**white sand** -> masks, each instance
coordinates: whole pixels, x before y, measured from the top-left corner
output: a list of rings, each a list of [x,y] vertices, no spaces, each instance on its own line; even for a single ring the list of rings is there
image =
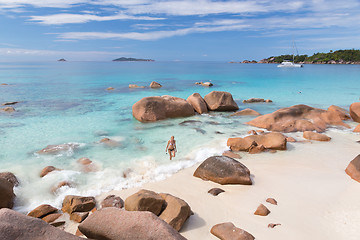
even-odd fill
[[[355,142],[360,139],[359,135],[334,130],[326,133],[333,138],[330,142],[288,143],[288,150],[275,153],[265,153],[253,155],[242,154],[243,158],[239,160],[248,167],[253,174],[253,186],[233,185],[227,185],[223,186],[209,181],[204,181],[192,176],[197,166],[183,170],[163,181],[145,184],[142,188],[160,192],[170,193],[185,200],[191,207],[195,214],[189,218],[180,232],[184,236],[189,239],[218,239],[210,233],[211,226],[223,222],[232,222],[237,226],[251,233],[258,239],[276,240],[283,239],[289,240],[318,239],[337,240],[341,239],[354,240],[360,239],[360,183],[351,179],[344,171],[349,162],[360,153],[360,144]],[[271,213],[265,217],[252,215],[261,202],[270,209]],[[124,199],[139,190],[138,188],[110,192],[119,196]],[[219,187],[227,191],[215,197],[206,192],[213,187]],[[264,201],[269,197],[273,197],[278,201],[278,205],[274,206]],[[278,223],[282,224],[273,229],[266,227],[270,223]],[[290,135],[302,141],[301,133]],[[98,197],[99,201],[109,194],[104,194]]]

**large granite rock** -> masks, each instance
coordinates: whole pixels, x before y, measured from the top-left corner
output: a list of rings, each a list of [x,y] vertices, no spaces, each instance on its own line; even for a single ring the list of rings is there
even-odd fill
[[[242,229],[236,227],[234,224],[230,222],[226,222],[226,223],[217,224],[211,228],[211,233],[217,237],[222,240],[254,240],[255,238],[254,236]]]
[[[359,182],[360,182],[360,154],[352,160],[347,167],[345,171],[351,178]]]
[[[242,138],[229,138],[227,142],[227,144],[230,148],[231,150],[236,151],[249,151],[249,149],[253,146],[264,146],[265,149],[284,150],[286,150],[287,146],[287,141],[286,136],[280,133],[273,132],[275,133],[266,133],[259,135],[252,135]]]
[[[180,98],[169,96],[163,96],[159,97],[146,97],[135,103],[132,108],[133,115],[138,121],[143,122],[152,122],[169,118],[189,117],[195,115],[195,112],[192,106],[185,100]]]
[[[303,136],[305,139],[319,141],[330,141],[331,139],[331,137],[326,136],[328,135],[323,134],[310,131],[305,131],[303,134]]]
[[[90,211],[94,208],[96,204],[95,199],[94,197],[85,197],[81,196],[67,195],[64,199],[62,205],[62,211],[70,214],[74,212],[86,212]]]
[[[8,240],[53,240],[57,239],[66,240],[79,240],[84,239],[75,236],[71,234],[52,226],[48,224],[43,220],[27,216],[9,209],[0,209],[0,235],[1,239]]]
[[[355,102],[350,105],[350,115],[351,117],[355,122],[359,122],[360,124],[360,102]]]
[[[251,185],[252,183],[250,176],[250,171],[246,166],[239,162],[234,159],[224,156],[214,156],[207,159],[198,167],[194,173],[194,176],[200,178],[204,180],[209,180],[223,185],[226,184],[236,184]]]
[[[13,184],[11,183],[7,180],[3,178],[0,178],[0,209],[3,208],[12,208],[14,204],[15,195],[13,191]]]
[[[204,99],[207,105],[209,110],[214,111],[235,111],[239,109],[238,105],[236,103],[233,99],[232,95],[228,92],[216,91],[212,91],[204,97]]]
[[[158,194],[152,191],[142,189],[136,193],[128,197],[125,201],[125,209],[128,211],[148,211],[154,213],[155,215],[159,215],[162,209],[165,204],[165,200]]]
[[[349,128],[349,126],[342,121],[338,114],[332,111],[328,111],[307,106],[308,105],[296,105],[294,106],[280,109],[272,113],[260,116],[246,123],[248,124],[257,127],[266,129],[270,131],[287,132],[307,131],[311,131],[324,132],[329,125],[343,126]]]
[[[58,211],[58,209],[48,204],[44,204],[37,207],[28,213],[28,216],[38,218],[42,218],[49,214],[54,213]]]
[[[152,213],[145,211],[125,211],[118,208],[111,207],[107,208],[101,209],[92,214],[81,223],[78,228],[83,234],[89,238],[97,239],[116,240],[132,240],[137,239],[158,240],[162,239],[171,240],[186,240],[175,229]]]
[[[162,212],[159,217],[160,218],[166,222],[176,230],[179,231],[182,227],[186,220],[190,217],[191,213],[191,209],[189,205],[183,200],[169,194],[161,193],[160,196],[164,199],[166,203],[166,207],[165,208]]]
[[[9,182],[14,186],[18,186],[19,184],[19,182],[17,178],[13,173],[9,172],[1,172],[0,174],[0,178],[6,179]]]
[[[199,93],[194,93],[187,98],[187,103],[188,101],[190,105],[191,104],[195,111],[199,113],[200,114],[207,113],[208,111],[207,105],[206,104],[204,100]]]
[[[342,108],[335,105],[331,105],[328,109],[328,111],[336,113],[341,119],[342,120],[347,120],[351,119],[351,118],[348,111]]]

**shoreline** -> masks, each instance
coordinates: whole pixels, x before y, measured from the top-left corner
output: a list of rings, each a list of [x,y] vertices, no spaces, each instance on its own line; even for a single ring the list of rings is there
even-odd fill
[[[98,203],[108,195],[114,194],[124,199],[143,188],[160,193],[169,193],[186,201],[194,213],[187,221],[180,232],[186,239],[218,239],[210,233],[211,226],[224,222],[233,222],[236,226],[249,232],[257,239],[290,239],[307,239],[357,239],[356,227],[360,221],[360,209],[355,208],[360,199],[360,195],[353,195],[360,187],[357,182],[351,179],[344,171],[349,162],[358,154],[358,135],[335,129],[331,129],[326,132],[333,139],[329,142],[302,142],[288,143],[288,150],[280,151],[276,153],[246,154],[239,161],[249,168],[252,175],[253,185],[222,185],[209,181],[204,181],[191,175],[200,164],[183,169],[164,180],[146,183],[140,187],[112,191],[95,196]],[[252,215],[256,208],[261,202],[271,210],[270,216],[263,217]],[[206,192],[215,186],[226,191],[217,196],[213,196]],[[78,224],[68,222],[65,230],[74,234]],[[265,199],[270,197],[275,198],[278,202],[277,206],[265,203]],[[293,133],[288,135],[301,141],[300,133]],[[266,227],[271,223],[278,223],[282,224],[273,229]]]

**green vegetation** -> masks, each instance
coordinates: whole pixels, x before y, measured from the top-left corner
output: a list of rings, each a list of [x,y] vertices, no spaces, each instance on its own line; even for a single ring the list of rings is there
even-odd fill
[[[312,63],[360,63],[360,50],[351,49],[349,50],[343,50],[331,51],[328,53],[316,53],[311,56],[305,55],[298,55],[294,56],[294,62],[299,63],[299,62]],[[280,56],[273,56],[266,59],[262,60],[263,62],[274,63],[280,63],[284,61],[285,60],[292,60],[292,55],[282,55]]]
[[[123,57],[115,59],[112,61],[153,61],[155,60],[149,59],[144,59],[130,58]]]

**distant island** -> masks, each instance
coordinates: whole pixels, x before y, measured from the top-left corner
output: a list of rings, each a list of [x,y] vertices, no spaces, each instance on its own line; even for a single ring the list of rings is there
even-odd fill
[[[311,56],[305,55],[298,55],[294,56],[294,62],[304,64],[360,64],[360,50],[349,49],[347,50],[340,50],[334,51],[330,50],[330,52],[326,53],[316,53]],[[280,63],[287,59],[292,61],[293,57],[292,55],[281,55],[279,56],[272,56],[268,58],[259,61],[251,60],[245,60],[241,62],[232,61],[228,63]]]
[[[151,59],[142,59],[132,58],[120,57],[122,58],[118,58],[111,61],[141,61],[152,62],[156,60]]]
[[[317,64],[360,64],[360,50],[350,49],[348,50],[340,50],[334,51],[330,50],[330,52],[326,53],[316,53],[311,56],[305,55],[298,55],[294,56],[294,63]],[[292,60],[292,55],[281,55],[279,56],[274,56],[261,60],[257,63],[280,63],[286,60]]]
[[[63,58],[62,58],[56,61],[64,62],[67,61]]]

